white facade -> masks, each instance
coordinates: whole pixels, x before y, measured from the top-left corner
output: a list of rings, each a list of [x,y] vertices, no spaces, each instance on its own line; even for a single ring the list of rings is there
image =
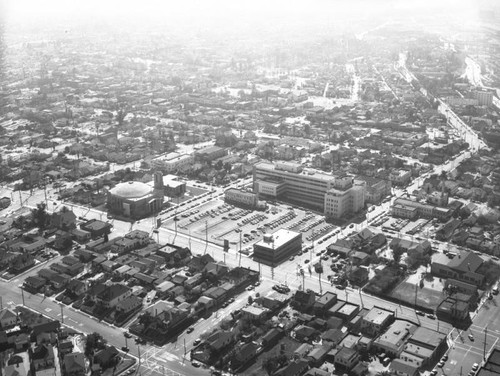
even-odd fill
[[[338,218],[355,213],[363,209],[365,203],[366,183],[361,181],[357,181],[353,184],[345,185],[343,180],[341,185],[342,189],[335,188],[328,191],[325,195],[324,213],[327,217]]]

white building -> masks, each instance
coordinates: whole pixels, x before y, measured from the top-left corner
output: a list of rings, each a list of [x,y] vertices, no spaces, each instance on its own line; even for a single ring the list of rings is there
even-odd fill
[[[355,213],[363,209],[365,203],[366,183],[363,181],[353,181],[352,177],[343,176],[345,177],[340,177],[335,180],[335,188],[329,190],[325,195],[324,212],[326,216],[334,218],[341,218]]]

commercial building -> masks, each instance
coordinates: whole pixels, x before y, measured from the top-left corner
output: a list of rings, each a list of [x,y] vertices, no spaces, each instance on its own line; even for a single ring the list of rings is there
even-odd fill
[[[445,350],[447,345],[446,342],[447,335],[443,333],[423,327],[418,327],[406,345],[402,353],[400,354],[399,358],[404,361],[416,365],[419,369],[435,362]]]
[[[212,161],[216,159],[224,156],[228,153],[227,149],[216,146],[209,146],[207,147],[199,150],[194,153],[194,157],[195,161],[200,162],[205,162]]]
[[[460,298],[466,294],[455,294],[445,298],[438,306],[436,310],[436,314],[439,319],[444,321],[453,322],[459,322],[464,323],[468,322],[469,314],[469,301],[465,301]]]
[[[494,376],[500,374],[500,349],[496,348],[493,348],[489,356],[487,361],[484,364],[479,370],[476,375],[479,376]]]
[[[155,189],[149,185],[141,182],[134,182],[132,181],[118,184],[113,188],[108,191],[107,198],[107,203],[108,209],[112,212],[125,217],[129,217],[135,219],[146,217],[156,212],[160,211],[163,204],[163,192]]]
[[[194,161],[194,155],[175,153],[170,153],[166,155],[152,160],[151,165],[152,168],[158,168],[167,173],[175,173],[179,171],[183,171],[189,169],[193,165]]]
[[[411,219],[414,219],[418,217],[429,218],[436,218],[442,220],[442,221],[447,220],[452,217],[453,213],[453,208],[448,208],[440,207],[420,202],[402,198],[399,198],[394,201],[394,203],[391,209],[391,214],[396,217]]]
[[[454,279],[463,282],[478,286],[478,287],[482,285],[485,277],[477,272],[484,261],[481,257],[474,253],[466,250],[456,249],[456,251],[445,254],[436,254],[431,265],[431,273],[436,276]]]
[[[335,176],[310,170],[304,170],[300,164],[289,162],[270,163],[262,162],[254,165],[254,192],[264,197],[281,198],[306,205],[322,211],[328,217],[339,218],[361,210],[364,206],[366,183],[362,181],[354,181],[352,177],[342,176]]]
[[[387,328],[387,330],[374,341],[374,345],[377,350],[385,353],[390,357],[398,357],[404,349],[407,342],[417,328],[417,326],[411,322],[403,320],[397,320]]]
[[[268,234],[264,235],[263,239],[254,244],[254,252],[253,256],[255,260],[264,264],[274,266],[278,265],[289,257],[299,252],[302,247],[302,234],[283,229],[280,229],[272,234]]]
[[[252,192],[238,189],[234,188],[231,188],[225,191],[225,202],[238,206],[251,209],[265,208],[265,204],[263,203],[259,204],[258,195]]]
[[[361,332],[371,336],[379,335],[387,326],[393,322],[394,318],[394,312],[390,311],[378,307],[374,307],[361,319]]]

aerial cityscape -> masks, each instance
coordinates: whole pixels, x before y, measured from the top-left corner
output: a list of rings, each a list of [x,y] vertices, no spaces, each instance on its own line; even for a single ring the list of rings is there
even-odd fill
[[[206,375],[289,376],[500,376],[500,4],[492,0],[313,0],[309,1],[149,0],[64,1],[0,0],[0,376],[199,376]]]

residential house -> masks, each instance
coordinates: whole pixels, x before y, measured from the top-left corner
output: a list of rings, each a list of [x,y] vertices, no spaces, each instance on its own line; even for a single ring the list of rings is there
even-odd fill
[[[169,267],[179,266],[183,266],[187,265],[190,261],[192,255],[190,249],[186,247],[182,247],[171,244],[167,244],[158,250],[156,252],[157,255],[163,257],[165,261],[165,264]]]
[[[273,376],[297,376],[301,375],[309,368],[308,361],[304,359],[300,359],[292,361],[290,363],[274,372]]]
[[[64,369],[64,374],[67,376],[85,376],[87,371],[86,367],[85,358],[84,354],[80,352],[74,353],[69,353],[65,355],[63,359]]]
[[[280,339],[284,336],[285,332],[282,330],[278,328],[273,328],[265,334],[262,338],[262,346],[265,348],[269,348],[273,346],[278,343]]]
[[[241,309],[241,317],[256,322],[262,322],[268,317],[269,311],[267,308],[260,307],[254,306],[250,305],[252,306],[245,307]]]
[[[88,242],[91,238],[91,233],[87,231],[80,229],[75,228],[70,231],[73,239],[74,240],[81,244]]]
[[[54,350],[51,344],[40,344],[35,347],[32,352],[31,357],[33,367],[36,371],[48,368],[52,368],[55,367],[55,361]]]
[[[94,364],[100,365],[101,369],[104,369],[109,368],[115,365],[117,361],[118,355],[119,354],[117,349],[113,346],[107,346],[106,348],[99,351],[94,355],[94,360],[93,358]]]
[[[65,355],[73,352],[74,345],[72,341],[73,340],[60,340],[58,344],[58,354],[60,358],[64,359]]]
[[[244,365],[252,359],[257,355],[258,346],[255,342],[250,342],[240,345],[236,346],[234,354],[232,358],[231,365],[235,370]]]
[[[318,331],[310,326],[304,325],[301,324],[296,327],[294,331],[295,338],[299,341],[304,342],[309,342],[314,340],[318,335]]]
[[[307,356],[307,359],[311,365],[316,366],[321,366],[324,362],[326,359],[327,355],[331,348],[332,347],[328,346],[322,345],[324,346],[317,346],[312,349]]]
[[[66,210],[63,209],[58,212],[54,212],[51,216],[50,220],[51,222],[51,226],[55,227],[59,229],[67,231],[76,227],[76,221],[77,217],[72,211],[66,208]]]
[[[114,284],[108,286],[102,291],[95,295],[95,298],[97,302],[108,308],[112,308],[117,307],[118,303],[126,299],[131,296],[132,290],[128,287],[124,285],[120,284]]]
[[[117,316],[118,315],[124,315],[133,312],[142,306],[142,301],[143,300],[138,297],[134,296],[129,296],[129,297],[122,300],[117,303],[115,307]]]
[[[333,293],[334,292],[327,291],[320,297],[315,301],[314,306],[314,311],[318,314],[325,314],[337,301],[337,294]]]
[[[352,348],[342,347],[334,356],[334,364],[336,368],[347,370],[351,370],[359,361],[359,355],[358,351]]]
[[[25,280],[23,286],[24,284],[24,287],[30,290],[38,291],[44,287],[47,281],[43,278],[38,276],[28,276]]]
[[[96,239],[101,237],[110,233],[113,226],[109,223],[101,221],[96,219],[93,219],[89,221],[80,225],[81,229],[90,233],[92,239]]]
[[[292,299],[291,304],[294,308],[300,311],[307,311],[310,309],[312,309],[315,303],[316,299],[315,293],[312,291],[307,292],[301,290],[297,290]]]
[[[310,368],[304,376],[332,376],[332,373],[326,370],[325,370],[318,368]]]
[[[334,328],[324,331],[321,336],[323,343],[328,343],[332,345],[334,347],[338,346],[347,335],[349,333],[340,329],[332,329]]]
[[[0,328],[2,328],[2,330],[12,327],[16,325],[18,321],[18,317],[16,313],[12,310],[9,308],[5,308],[0,311]]]
[[[369,268],[362,266],[353,266],[349,274],[348,275],[348,279],[351,284],[355,286],[362,286],[366,284],[368,282],[369,278]]]
[[[189,271],[193,273],[201,272],[209,262],[214,262],[214,259],[207,253],[208,254],[194,256],[190,261],[188,264]]]

